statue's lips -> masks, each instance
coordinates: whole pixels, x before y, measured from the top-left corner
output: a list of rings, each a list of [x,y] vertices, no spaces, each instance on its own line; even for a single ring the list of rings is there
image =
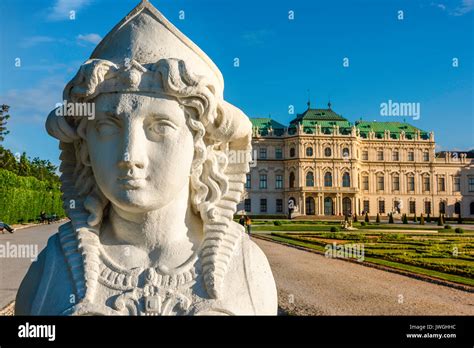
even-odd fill
[[[146,178],[126,177],[125,177],[117,179],[120,186],[125,189],[137,189],[142,187],[145,186],[146,182]]]

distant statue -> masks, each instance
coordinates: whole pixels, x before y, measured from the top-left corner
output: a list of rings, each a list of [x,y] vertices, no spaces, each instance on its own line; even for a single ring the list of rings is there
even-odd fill
[[[64,207],[71,221],[59,227],[59,232],[50,238],[47,246],[31,266],[20,287],[16,300],[16,315],[30,315],[273,315],[277,314],[277,293],[272,273],[265,255],[247,236],[243,227],[232,220],[243,191],[250,160],[252,128],[249,120],[242,111],[223,100],[223,76],[209,57],[171,24],[148,1],[143,1],[105,37],[64,90],[64,101],[73,107],[53,110],[48,117],[46,127],[49,134],[60,140],[62,183]],[[90,103],[95,110],[94,115],[86,114]]]

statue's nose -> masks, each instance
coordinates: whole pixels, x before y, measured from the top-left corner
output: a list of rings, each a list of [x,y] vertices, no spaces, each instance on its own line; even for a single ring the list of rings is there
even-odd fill
[[[118,165],[120,168],[127,169],[131,169],[136,168],[143,169],[146,164],[146,159],[145,142],[146,136],[143,130],[143,127],[132,123],[128,127],[124,141],[123,152],[121,160],[119,160]]]

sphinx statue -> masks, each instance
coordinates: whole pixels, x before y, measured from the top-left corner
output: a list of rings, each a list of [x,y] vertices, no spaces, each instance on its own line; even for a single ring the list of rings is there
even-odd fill
[[[174,26],[147,1],[143,1],[103,39],[64,90],[65,103],[93,104],[95,117],[52,111],[45,122],[48,133],[59,140],[64,208],[70,221],[60,226],[23,279],[16,298],[16,315],[277,315],[277,292],[271,269],[264,254],[233,218],[237,204],[241,199],[250,162],[252,128],[248,117],[239,109],[223,100],[223,77],[211,59]]]

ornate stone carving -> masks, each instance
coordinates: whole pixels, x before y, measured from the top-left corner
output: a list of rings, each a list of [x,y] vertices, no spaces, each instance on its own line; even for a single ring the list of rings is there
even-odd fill
[[[48,117],[46,125],[48,133],[60,141],[62,182],[64,207],[71,221],[62,226],[30,269],[18,291],[16,314],[139,315],[251,314],[277,314],[276,288],[266,257],[232,219],[243,192],[251,156],[252,125],[243,111],[223,100],[224,78],[209,57],[170,23],[147,1],[143,1],[105,37],[64,90],[64,99],[69,103],[94,103],[96,112],[94,120],[78,115],[61,117],[53,110]]]

